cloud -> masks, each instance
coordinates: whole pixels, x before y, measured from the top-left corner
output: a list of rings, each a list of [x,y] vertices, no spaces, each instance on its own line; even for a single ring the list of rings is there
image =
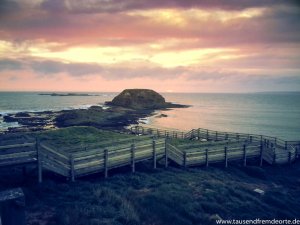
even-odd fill
[[[264,7],[271,7],[282,4],[296,6],[298,5],[297,1],[283,0],[242,0],[231,0],[227,1],[221,0],[183,0],[163,0],[165,1],[157,0],[121,0],[89,0],[85,1],[69,0],[45,0],[41,5],[42,9],[53,12],[60,12],[85,13],[113,13],[130,11],[137,10],[146,10],[157,9],[174,8],[179,9],[196,8],[211,9],[234,10],[241,10],[249,8]]]
[[[26,64],[30,67],[29,68],[36,72],[40,74],[49,75],[61,73],[66,73],[72,76],[84,76],[94,74],[98,74],[102,72],[103,68],[99,65],[94,64],[74,63],[65,63],[47,60],[43,61],[32,61]]]
[[[44,77],[51,77],[61,74],[65,74],[71,77],[77,78],[94,77],[101,77],[106,80],[116,81],[117,80],[129,80],[139,78],[144,78],[156,80],[171,80],[182,79],[191,82],[200,82],[205,81],[224,82],[228,81],[254,84],[260,82],[264,83],[271,82],[277,84],[281,82],[288,84],[294,83],[299,84],[300,78],[297,71],[285,70],[275,70],[270,74],[264,70],[253,71],[229,69],[210,67],[201,67],[193,66],[170,68],[165,68],[152,64],[140,66],[132,64],[131,66],[117,65],[103,65],[92,63],[65,63],[57,61],[32,59],[23,61],[17,60],[5,60],[0,60],[0,65],[10,65],[5,68],[8,71],[25,70],[34,72],[37,76]]]
[[[300,9],[292,6],[292,1],[239,1],[235,0],[229,1],[208,1],[128,1],[67,1],[51,0],[40,3],[43,11],[39,8],[25,8],[17,13],[8,13],[0,22],[0,35],[3,39],[17,41],[40,40],[59,43],[66,47],[79,45],[116,46],[131,45],[154,42],[166,39],[196,40],[193,47],[226,46],[236,46],[254,44],[300,43]],[[92,10],[98,10],[98,7],[103,7],[103,12],[99,13],[79,13],[71,11],[76,5],[80,9],[86,7]],[[122,11],[123,8],[133,10],[138,9],[139,5],[144,6],[145,11]],[[120,10],[112,14],[108,13],[112,7]],[[234,11],[225,11],[238,7],[244,8]],[[246,8],[246,7],[266,7],[268,8]],[[185,46],[179,43],[178,47]],[[200,7],[208,7],[208,10]]]
[[[27,60],[8,60],[4,59],[0,61],[0,65],[6,65],[3,70],[27,70],[32,71],[39,76],[54,76],[58,74],[66,74],[72,77],[98,76],[108,80],[113,80],[132,79],[142,77],[149,77],[161,80],[178,77],[184,70],[181,68],[174,68],[170,69],[166,68],[150,66],[142,66],[138,65],[126,66],[124,64],[118,65],[103,65],[92,63],[66,63],[57,61],[49,60],[25,59]]]
[[[20,10],[20,3],[19,5],[16,1],[12,0],[1,0],[0,5],[0,18],[5,16],[6,15],[10,13],[16,12]]]
[[[59,13],[66,11],[67,9],[66,2],[68,1],[60,0],[46,0],[42,2],[40,6],[42,10],[43,9],[49,11],[56,14]]]
[[[7,59],[4,59],[0,60],[0,71],[11,70],[19,70],[23,68],[23,67],[22,63],[16,60]]]

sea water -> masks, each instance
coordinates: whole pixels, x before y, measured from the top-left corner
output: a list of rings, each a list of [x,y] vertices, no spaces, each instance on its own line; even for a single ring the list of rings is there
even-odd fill
[[[276,92],[272,93],[223,94],[219,93],[162,93],[166,101],[189,105],[191,106],[187,108],[178,108],[170,110],[159,111],[156,113],[168,115],[165,117],[161,117],[153,116],[144,120],[148,126],[167,129],[175,129],[187,131],[194,128],[202,128],[221,131],[246,133],[261,134],[279,137],[288,140],[300,140],[300,92]],[[41,93],[31,92],[0,92],[0,114],[4,115],[10,113],[29,111],[56,111],[64,109],[87,108],[92,105],[102,105],[107,101],[112,100],[118,93],[88,93],[92,96],[61,96],[39,95]],[[10,126],[18,126],[14,123],[5,123],[0,117],[0,130]]]
[[[102,106],[105,102],[114,99],[112,98],[118,94],[116,93],[91,93],[81,92],[76,94],[87,94],[90,96],[51,96],[49,92],[0,92],[0,114],[2,115],[0,118],[0,131],[6,130],[9,127],[17,127],[20,125],[17,123],[5,123],[2,117],[11,113],[24,112],[33,112],[52,111],[56,111],[74,109],[84,109],[88,108],[93,105],[97,105]],[[68,93],[61,92],[61,94],[66,94]],[[48,94],[50,95],[43,95]]]
[[[161,112],[168,117],[157,118],[155,117],[150,118],[149,124],[155,127],[157,126],[162,128],[169,127],[185,130],[189,130],[193,128],[202,128],[220,131],[261,134],[280,137],[289,140],[300,140],[300,92],[278,92],[274,93],[258,93],[236,94],[198,94],[164,94],[164,97],[170,101],[192,105],[188,108],[182,108]]]

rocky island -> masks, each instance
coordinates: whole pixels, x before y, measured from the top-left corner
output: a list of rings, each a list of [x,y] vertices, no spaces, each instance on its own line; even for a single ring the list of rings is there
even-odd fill
[[[90,126],[105,129],[123,129],[127,126],[133,124],[137,124],[139,119],[154,115],[155,110],[188,107],[187,105],[174,104],[169,102],[166,102],[163,96],[153,90],[145,89],[125,89],[110,102],[105,102],[105,107],[99,106],[93,106],[87,109],[82,109],[64,110],[56,112],[51,111],[39,112],[25,112],[7,115],[3,117],[4,122],[16,122],[21,126],[19,127],[9,128],[9,132],[17,132],[45,130],[62,127],[79,126]]]
[[[163,96],[156,92],[152,90],[148,89],[125,89],[110,102],[106,102],[107,105],[114,106],[118,106],[137,110],[144,109],[148,109],[153,110],[158,109],[175,108],[179,108],[188,107],[187,105],[173,104],[175,103],[166,102]]]

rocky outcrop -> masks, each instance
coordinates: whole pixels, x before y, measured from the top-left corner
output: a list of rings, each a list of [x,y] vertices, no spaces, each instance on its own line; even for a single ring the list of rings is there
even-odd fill
[[[155,109],[163,107],[166,104],[165,100],[161,95],[156,92],[152,90],[146,89],[127,89],[123,91],[112,100],[109,104],[116,106],[119,106],[127,108],[138,109]]]
[[[170,103],[166,102],[163,96],[162,96],[158,93],[152,90],[148,89],[125,89],[110,102],[107,102],[108,105],[126,107],[124,108],[129,108],[137,110],[146,109],[150,109],[150,110],[179,107],[186,107],[186,106],[175,104]]]
[[[25,112],[19,112],[15,114],[15,117],[30,117],[30,114]]]

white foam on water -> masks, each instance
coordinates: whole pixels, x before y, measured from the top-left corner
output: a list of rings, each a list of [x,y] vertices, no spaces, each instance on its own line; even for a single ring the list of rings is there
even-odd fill
[[[140,118],[138,121],[139,124],[149,124],[150,120],[149,122],[149,117],[145,117],[147,118]]]
[[[2,118],[0,120],[0,131],[4,131],[8,130],[8,128],[20,127],[21,125],[17,122],[4,122]]]

